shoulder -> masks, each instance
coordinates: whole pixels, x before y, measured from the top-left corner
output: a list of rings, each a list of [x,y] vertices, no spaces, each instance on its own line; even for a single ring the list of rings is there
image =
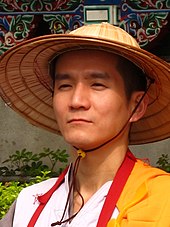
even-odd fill
[[[135,181],[140,185],[144,183],[147,185],[148,189],[153,190],[158,190],[162,191],[162,189],[167,190],[170,186],[170,174],[162,170],[151,166],[139,160],[137,160],[137,161],[131,175],[132,181]]]
[[[153,177],[148,178],[146,183],[147,183],[149,193],[158,197],[160,201],[165,199],[166,200],[164,201],[169,200],[170,203],[170,195],[169,191],[170,185],[170,174],[167,173],[163,171],[162,170],[161,174],[157,175],[153,175]],[[160,195],[160,199],[159,197]]]
[[[35,184],[31,186],[29,186],[23,189],[20,193],[17,199],[16,204],[14,217],[13,226],[25,226],[24,222],[25,223],[28,223],[33,214],[39,205],[38,197],[44,194],[48,191],[50,190],[50,189],[55,183],[57,179],[56,178],[53,178],[49,179],[40,183]]]
[[[20,193],[17,199],[17,202],[24,199],[25,200],[24,198],[27,198],[28,201],[32,201],[36,199],[35,198],[46,193],[51,188],[55,183],[57,179],[58,178],[52,178],[47,180],[46,180],[39,183],[34,184],[23,189]]]
[[[170,174],[167,173],[157,168],[152,167],[145,163],[139,160],[138,159],[130,175],[119,200],[120,204],[123,206],[128,202],[133,200],[134,197],[135,199],[136,194],[140,194],[141,193],[144,197],[144,195],[154,200],[154,198],[156,199],[162,200],[159,198],[165,198],[170,197],[169,191],[170,185]]]
[[[170,174],[167,173],[157,168],[152,167],[140,161],[137,161],[127,182],[117,204],[121,214],[124,219],[129,222],[129,227],[131,222],[136,226],[140,225],[143,226],[148,226],[150,222],[154,225],[151,226],[168,227],[170,222],[170,195],[169,191],[170,185]],[[128,217],[128,221],[126,218],[124,217]]]
[[[43,181],[39,183],[36,183],[32,185],[25,188],[24,190],[33,190],[37,189],[38,190],[42,189],[46,190],[47,188],[47,190],[55,184],[55,183],[58,178],[50,178],[50,179]]]
[[[158,179],[166,180],[170,181],[170,174],[158,168],[154,167],[151,166],[147,164],[140,160],[137,160],[136,164],[135,165],[131,175],[135,177],[139,178],[139,180],[147,181],[155,179],[160,180]]]

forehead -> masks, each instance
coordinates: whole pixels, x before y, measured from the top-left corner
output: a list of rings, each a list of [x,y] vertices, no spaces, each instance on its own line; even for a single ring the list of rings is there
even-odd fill
[[[84,49],[86,50],[74,50],[66,52],[58,56],[56,63],[56,67],[63,65],[65,66],[71,64],[71,65],[75,64],[75,66],[79,66],[79,63],[84,64],[82,65],[89,66],[94,68],[96,67],[100,68],[101,65],[103,67],[104,65],[108,67],[109,64],[112,68],[116,66],[119,58],[118,55],[116,55],[112,53],[100,50]]]

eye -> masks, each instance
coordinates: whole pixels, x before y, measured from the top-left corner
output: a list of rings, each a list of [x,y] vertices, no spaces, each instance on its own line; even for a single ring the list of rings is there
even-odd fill
[[[72,87],[71,84],[66,83],[62,83],[64,84],[61,84],[57,86],[58,90],[64,91],[68,90]]]
[[[92,84],[92,88],[96,90],[103,90],[108,87],[103,83],[97,82],[96,82]]]

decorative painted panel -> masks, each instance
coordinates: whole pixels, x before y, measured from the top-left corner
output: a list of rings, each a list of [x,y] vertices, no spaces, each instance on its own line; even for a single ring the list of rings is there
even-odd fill
[[[89,23],[84,16],[88,7],[91,7],[95,9],[98,7],[107,9],[108,17],[106,18],[107,14],[101,15],[98,10],[98,16],[95,12],[96,21],[102,21],[99,19],[104,17],[106,21],[118,25],[127,31],[136,38],[141,47],[145,48],[159,36],[162,31],[165,31],[167,26],[170,22],[170,0],[116,0],[17,0],[19,1],[11,0],[10,1],[4,0],[0,0],[0,54],[18,43],[30,38],[41,35],[53,33],[63,33],[68,32],[76,28],[81,26],[85,23]]]
[[[49,33],[63,33],[68,32],[78,27],[82,26],[83,20],[83,12],[84,0],[28,0],[30,1],[21,0],[17,1],[13,0],[9,1],[1,0],[0,3],[0,54],[20,42],[31,37],[34,37],[40,34],[35,33],[38,29],[42,29],[41,34],[46,34],[45,32],[43,33],[44,27],[39,28],[39,26],[42,21],[43,20],[48,26]]]
[[[133,36],[137,40],[141,47],[147,46],[146,45],[150,42],[151,42],[156,38],[157,38],[161,31],[168,23],[168,18],[170,10],[170,0],[147,0],[143,1],[137,0],[136,1],[132,0],[123,0],[121,6],[121,22],[119,26],[121,27]]]

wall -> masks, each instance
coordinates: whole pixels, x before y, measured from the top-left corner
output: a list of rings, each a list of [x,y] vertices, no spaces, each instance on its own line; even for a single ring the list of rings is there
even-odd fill
[[[66,149],[69,150],[69,146],[65,143],[62,137],[48,132],[42,129],[40,129],[30,124],[11,109],[7,106],[6,106],[2,100],[0,100],[0,164],[13,152],[17,150],[21,150],[25,148],[31,151],[35,152],[39,152],[43,151],[44,146],[45,147],[58,150],[58,148],[62,149]]]
[[[48,147],[52,149],[56,149],[58,148],[65,149],[69,152],[70,149],[68,144],[65,143],[62,137],[45,131],[29,124],[26,120],[21,117],[11,109],[9,107],[5,106],[4,101],[0,100],[0,156],[0,165],[6,158],[7,160],[8,155],[18,149],[19,150],[26,148],[31,151],[36,152],[42,151],[43,147]],[[158,158],[162,153],[170,153],[170,139],[164,141],[146,145],[131,146],[132,150],[137,157],[144,159],[149,159],[152,165],[155,165]]]

